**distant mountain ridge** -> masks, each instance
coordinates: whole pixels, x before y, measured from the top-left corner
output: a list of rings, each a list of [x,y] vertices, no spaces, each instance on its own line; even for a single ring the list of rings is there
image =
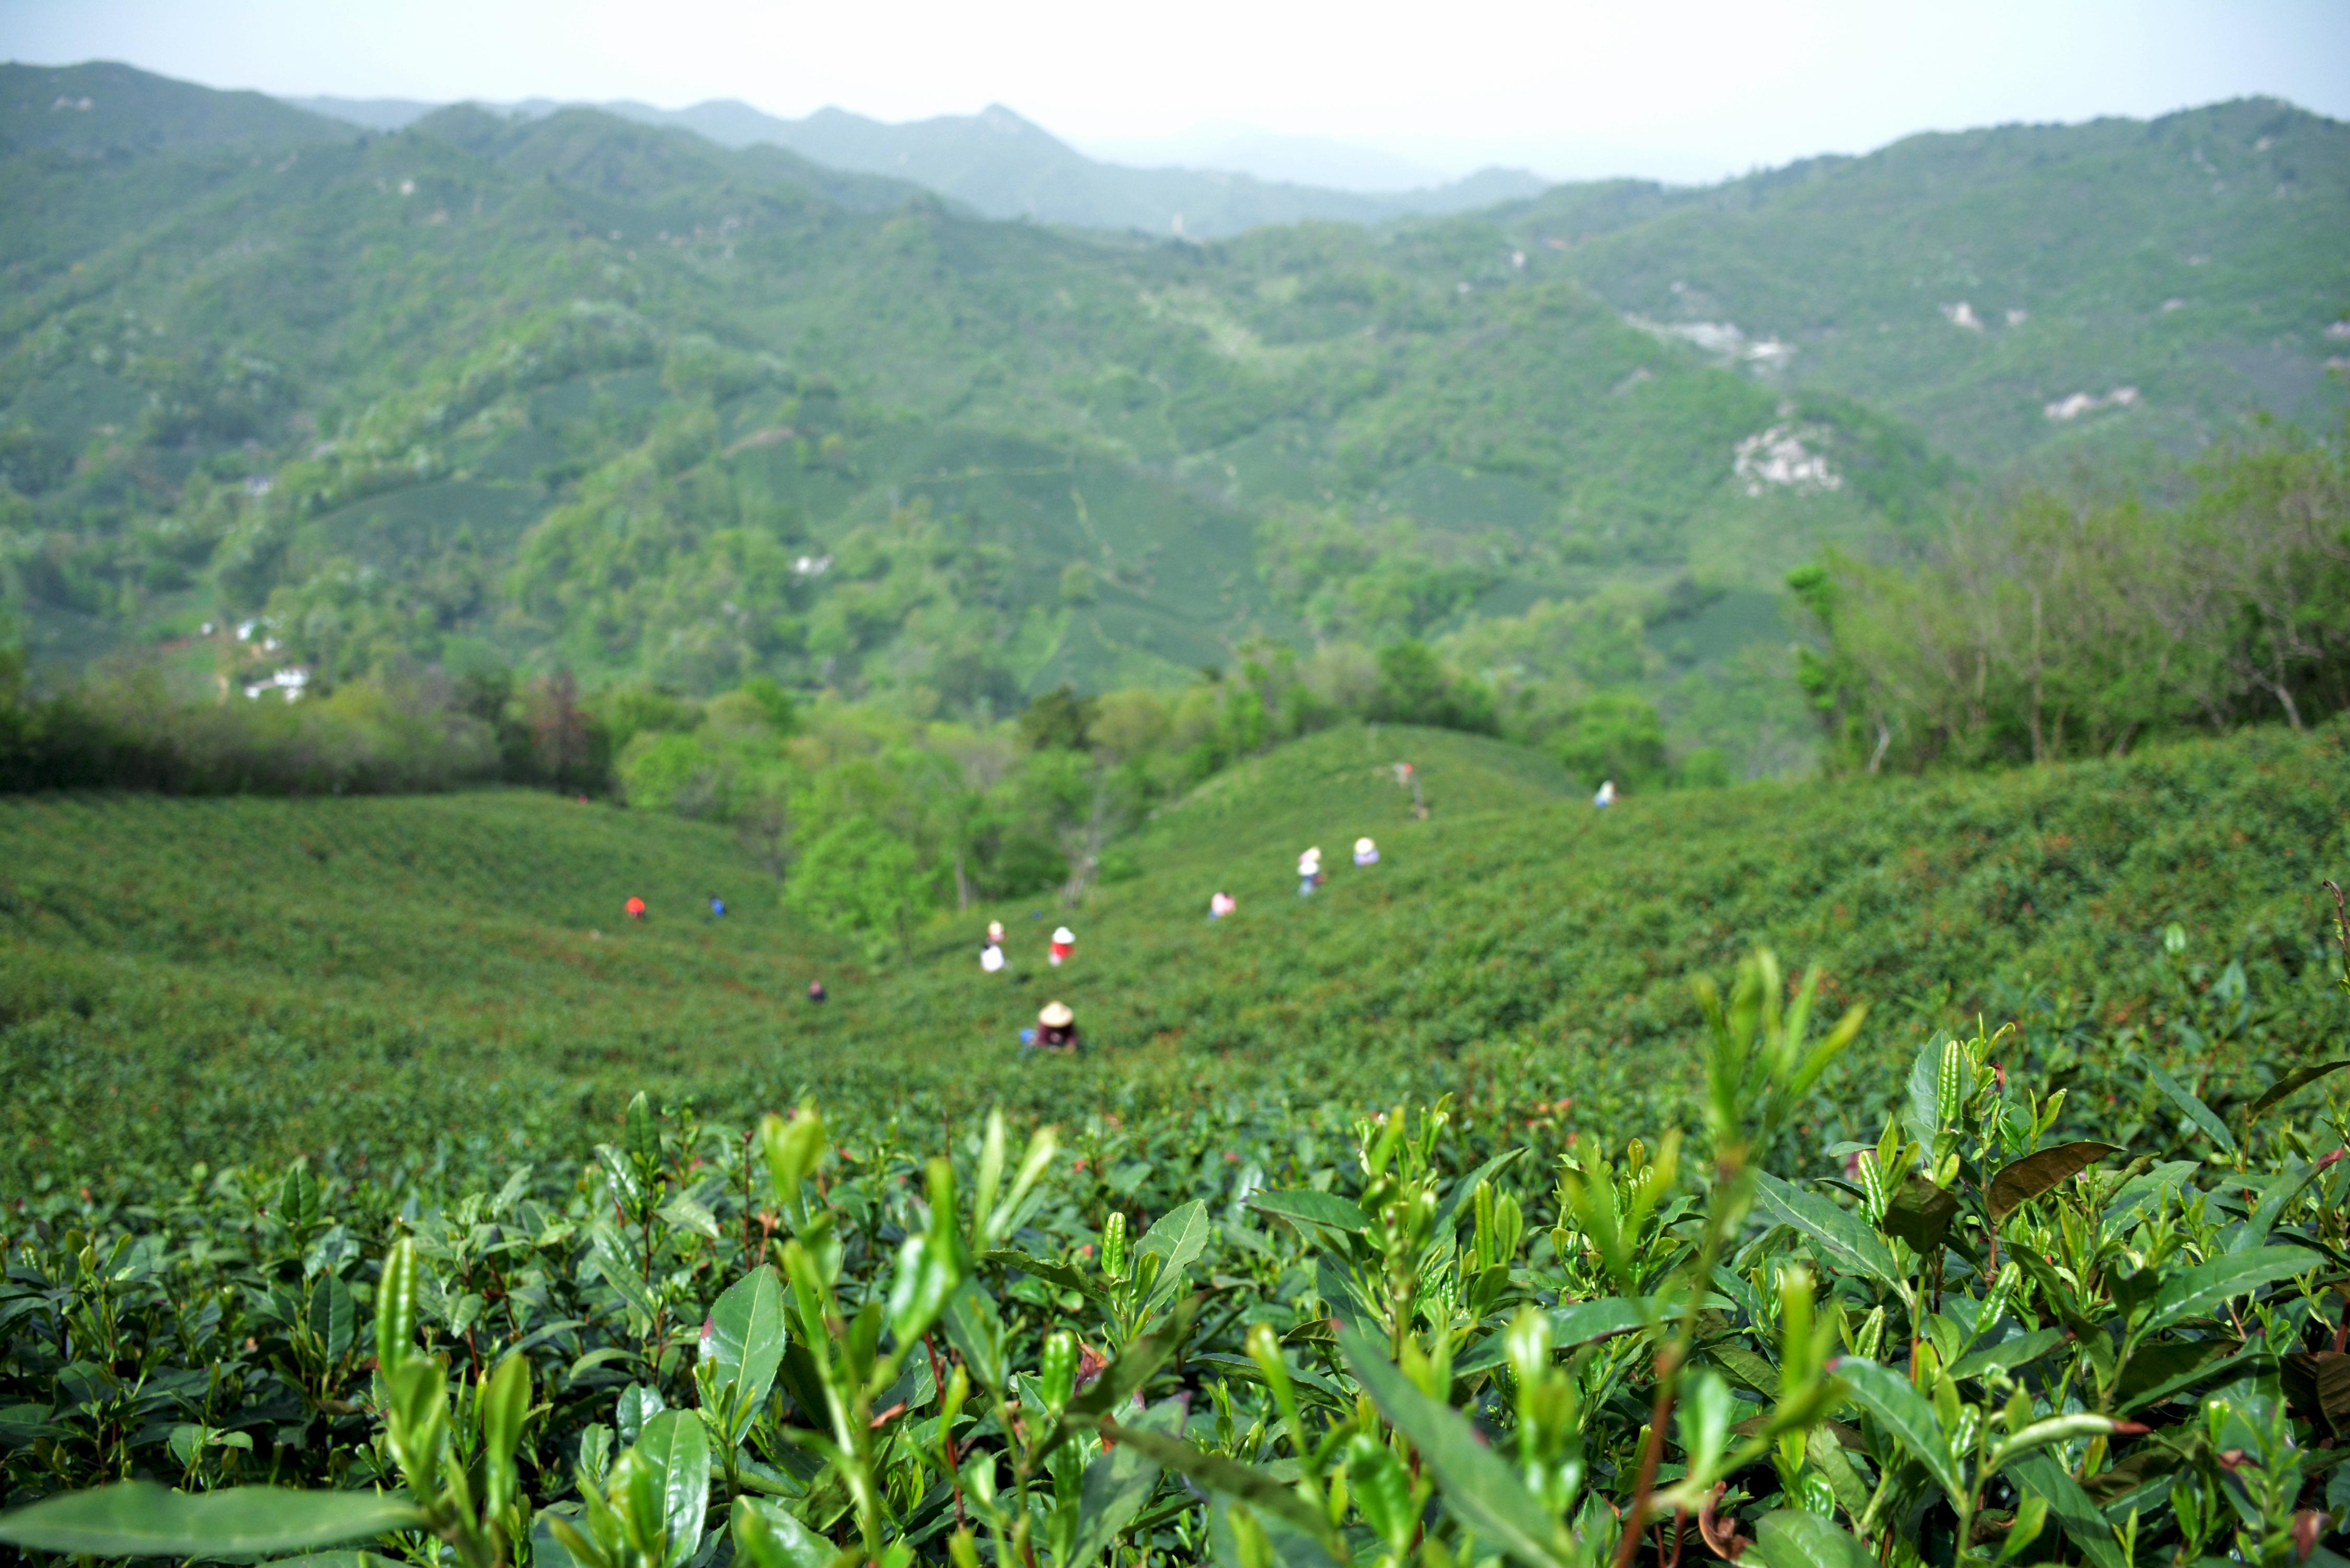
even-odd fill
[[[626,100],[589,105],[536,99],[508,105],[484,105],[489,111],[535,119],[564,108],[593,108],[638,123],[683,129],[727,148],[773,145],[836,169],[899,178],[965,204],[982,216],[1202,239],[1225,237],[1253,227],[1315,220],[1367,223],[1466,212],[1540,194],[1548,183],[1527,171],[1493,168],[1427,189],[1401,192],[1347,191],[1263,180],[1246,174],[1190,168],[1135,168],[1089,158],[1007,107],[993,104],[979,113],[892,124],[830,107],[796,120],[775,118],[736,100],[712,100],[673,110]],[[440,106],[401,99],[349,99],[322,97],[283,100],[308,111],[379,130],[403,130]]]

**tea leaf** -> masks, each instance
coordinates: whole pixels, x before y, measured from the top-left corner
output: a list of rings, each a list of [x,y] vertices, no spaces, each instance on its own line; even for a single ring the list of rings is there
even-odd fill
[[[980,1261],[993,1263],[1030,1275],[1063,1290],[1075,1292],[1097,1303],[1109,1299],[1098,1277],[1075,1266],[1038,1258],[1016,1250],[997,1249],[982,1253]]]
[[[1760,1563],[1762,1568],[1876,1568],[1876,1556],[1851,1534],[1829,1520],[1803,1509],[1779,1509],[1764,1515],[1758,1524],[1756,1541],[1740,1562]]]
[[[1154,1254],[1163,1257],[1160,1272],[1142,1309],[1146,1317],[1156,1313],[1181,1289],[1184,1271],[1203,1252],[1213,1229],[1203,1200],[1194,1199],[1164,1213],[1136,1246],[1135,1258]]]
[[[1941,1246],[1960,1210],[1958,1198],[1914,1170],[1908,1173],[1900,1189],[1889,1200],[1879,1226],[1883,1231],[1904,1241],[1922,1255]]]
[[[627,1305],[649,1325],[660,1314],[658,1307],[627,1243],[608,1223],[596,1225],[590,1234],[592,1257],[603,1277],[621,1297]]]
[[[1790,1225],[1814,1239],[1832,1259],[1898,1292],[1905,1291],[1905,1283],[1889,1251],[1875,1232],[1855,1215],[1763,1171],[1757,1176],[1757,1200],[1775,1220]]]
[[[146,1556],[196,1557],[245,1556],[330,1545],[413,1527],[424,1517],[412,1504],[379,1493],[299,1490],[266,1486],[239,1487],[199,1495],[174,1491],[152,1481],[134,1480],[52,1497],[0,1516],[0,1542],[32,1551],[106,1557]]]
[[[1128,1427],[1106,1418],[1099,1423],[1101,1435],[1123,1447],[1130,1444],[1144,1455],[1202,1485],[1276,1514],[1319,1539],[1328,1534],[1326,1521],[1291,1487],[1264,1471],[1203,1450],[1177,1438],[1140,1425]]]
[[[2155,1295],[2136,1332],[2140,1336],[2151,1334],[2189,1317],[2207,1314],[2233,1296],[2244,1294],[2272,1282],[2292,1277],[2316,1267],[2323,1262],[2319,1255],[2299,1247],[2266,1246],[2241,1253],[2228,1254],[2168,1276]]]
[[[2280,1375],[2283,1389],[2296,1414],[2313,1421],[2327,1437],[2336,1438],[2350,1433],[2350,1353],[2324,1351],[2314,1353],[2296,1353],[2282,1357]]]
[[[1884,1430],[1926,1467],[1930,1475],[1954,1501],[1963,1496],[1963,1485],[1943,1429],[1931,1404],[1901,1374],[1877,1364],[1847,1357],[1832,1364],[1831,1370],[1845,1382],[1854,1400],[1877,1419]]]
[[[1357,1233],[1368,1230],[1371,1220],[1357,1202],[1311,1189],[1260,1192],[1249,1199],[1251,1209],[1286,1219],[1327,1226],[1344,1231]]]
[[[2228,1155],[2236,1153],[2236,1144],[2224,1124],[2204,1101],[2171,1076],[2159,1065],[2149,1059],[2140,1059],[2150,1079],[2166,1095]]]
[[[2025,1457],[2006,1473],[2022,1491],[2043,1500],[2076,1548],[2097,1568],[2130,1568],[2129,1563],[2114,1542],[2108,1520],[2058,1460],[2043,1450]]]
[[[747,1407],[762,1401],[772,1386],[788,1342],[783,1284],[772,1266],[762,1265],[728,1289],[712,1306],[700,1343],[700,1355],[722,1370],[725,1381],[737,1388],[740,1402]]]
[[[2248,1124],[2303,1087],[2350,1064],[2350,1058],[2344,1058],[2298,1068],[2284,1075],[2251,1103],[2244,1115]]]
[[[1076,1537],[1061,1568],[1087,1568],[1135,1517],[1158,1486],[1163,1466],[1138,1447],[1121,1442],[1087,1464],[1082,1481]],[[1178,1397],[1160,1401],[1135,1418],[1132,1428],[1179,1438],[1186,1417],[1185,1400]]]
[[[350,1352],[356,1334],[356,1306],[349,1289],[338,1275],[323,1272],[312,1289],[307,1324],[329,1363],[338,1363]]]
[[[651,1468],[657,1481],[669,1542],[666,1568],[679,1568],[700,1546],[708,1502],[711,1463],[704,1424],[693,1411],[669,1410],[648,1419],[635,1447],[636,1453]]]
[[[976,1281],[966,1280],[956,1294],[950,1299],[941,1317],[949,1340],[963,1358],[973,1377],[987,1388],[1000,1390],[1004,1386],[1008,1373],[1005,1357],[1005,1331],[993,1298]]]
[[[2228,1251],[2241,1252],[2264,1243],[2279,1218],[2324,1171],[2324,1162],[2313,1162],[2298,1166],[2272,1180],[2251,1215],[2229,1243]]]
[[[628,1104],[625,1118],[625,1150],[640,1173],[650,1173],[659,1168],[661,1159],[658,1118],[651,1109],[646,1094],[639,1090]]]
[[[2092,1140],[2080,1140],[2043,1148],[2006,1165],[1994,1175],[1987,1189],[1986,1209],[1994,1225],[2023,1203],[2050,1191],[2104,1157],[2125,1152],[2120,1147]]]
[[[1528,1152],[1523,1146],[1503,1150],[1454,1182],[1442,1203],[1439,1207],[1432,1229],[1437,1233],[1443,1233],[1473,1193],[1480,1183],[1492,1179]]]
[[[2091,1413],[2081,1412],[2054,1416],[2028,1424],[1995,1447],[1979,1475],[1979,1482],[1997,1473],[2006,1464],[2053,1444],[2111,1434],[2116,1424],[2109,1418]]]
[[[1551,1345],[1563,1350],[1644,1328],[1655,1322],[1657,1303],[1632,1298],[1607,1297],[1564,1304],[1547,1313]],[[1455,1375],[1464,1375],[1495,1366],[1507,1358],[1506,1334],[1496,1332],[1454,1362]]]
[[[1419,1391],[1374,1341],[1357,1331],[1347,1328],[1338,1337],[1349,1368],[1389,1421],[1409,1440],[1438,1480],[1447,1504],[1465,1524],[1531,1568],[1566,1568],[1581,1557],[1574,1543],[1510,1466],[1484,1442],[1459,1412]]]
[[[2008,1372],[2039,1359],[2065,1344],[2070,1336],[2064,1328],[2048,1328],[2022,1334],[1974,1351],[1948,1367],[1948,1376],[1960,1380],[1978,1378],[1994,1371]]]
[[[737,1561],[751,1568],[825,1568],[839,1554],[836,1547],[784,1508],[762,1499],[741,1495],[734,1500],[730,1523]]]

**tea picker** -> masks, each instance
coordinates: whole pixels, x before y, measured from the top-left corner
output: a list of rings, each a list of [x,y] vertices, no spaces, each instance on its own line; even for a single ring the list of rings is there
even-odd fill
[[[645,919],[647,909],[646,902],[640,897],[631,896],[626,901],[624,908],[628,918],[633,921],[641,921]]]
[[[1236,909],[1236,899],[1226,892],[1219,891],[1211,896],[1210,906],[1210,920],[1219,920],[1233,913]]]
[[[1362,836],[1356,841],[1353,853],[1353,862],[1358,868],[1378,864],[1379,855],[1374,840],[1367,836]]]
[[[1308,897],[1325,880],[1321,866],[1321,852],[1318,846],[1313,846],[1298,857],[1297,873],[1300,880],[1299,894],[1300,898]]]
[[[1066,926],[1056,927],[1051,936],[1049,950],[1049,961],[1056,968],[1074,954],[1075,940],[1073,931]]]
[[[1062,1054],[1075,1054],[1081,1043],[1072,1010],[1061,1001],[1053,1000],[1040,1011],[1035,1027],[1021,1030],[1020,1038],[1024,1048],[1053,1051]]]

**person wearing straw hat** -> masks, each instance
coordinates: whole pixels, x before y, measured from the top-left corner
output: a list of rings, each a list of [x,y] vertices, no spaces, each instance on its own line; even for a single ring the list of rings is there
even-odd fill
[[[1379,856],[1374,840],[1367,836],[1361,836],[1356,841],[1353,853],[1353,863],[1359,867],[1373,866],[1378,863]]]
[[[1040,1010],[1031,1043],[1034,1048],[1074,1054],[1081,1043],[1072,1010],[1063,1002],[1055,999]]]
[[[1322,883],[1324,877],[1321,867],[1321,852],[1318,846],[1313,846],[1300,856],[1297,867],[1300,881],[1299,897],[1308,897]]]
[[[1210,917],[1211,920],[1219,920],[1233,913],[1236,909],[1236,899],[1226,892],[1219,891],[1211,896]]]
[[[1050,963],[1057,967],[1074,954],[1075,939],[1073,931],[1066,926],[1056,927],[1052,934],[1048,954]]]

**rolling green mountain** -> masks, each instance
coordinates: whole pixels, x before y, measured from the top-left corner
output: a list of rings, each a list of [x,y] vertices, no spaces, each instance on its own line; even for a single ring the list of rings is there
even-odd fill
[[[507,661],[715,691],[750,674],[984,715],[1051,686],[1178,682],[1251,642],[1436,638],[1466,665],[1675,692],[1680,733],[1755,726],[1742,702],[1778,683],[1781,578],[1827,543],[1869,553],[1931,523],[1956,484],[2070,451],[2193,441],[2276,387],[2279,408],[2318,418],[2326,383],[2251,377],[2243,366],[2323,364],[2327,296],[2350,297],[2340,249],[2318,243],[2340,203],[2340,126],[2272,108],[2221,107],[2161,123],[1935,138],[1697,193],[1629,185],[1572,188],[1487,213],[1390,226],[1277,225],[1205,245],[987,220],[901,182],[576,109],[525,119],[451,109],[387,136],[108,66],[0,70],[0,199],[43,220],[0,229],[0,573],[38,659],[54,665],[148,641],[192,678],[239,674],[289,657],[335,679],[397,659],[463,670]],[[1951,268],[2029,269],[2039,226],[2062,230],[2022,323],[1961,327],[1938,312]],[[2295,159],[2303,191],[2174,216],[2180,147],[2215,159]],[[2210,240],[2209,291],[2133,335],[2150,223],[2171,244]],[[2031,400],[2139,391],[2064,421],[2010,407],[2029,373]],[[2271,149],[2220,146],[2282,114]],[[2142,336],[2173,369],[2139,371]]]
[[[1369,522],[1375,557],[1419,564],[1451,586],[1317,626],[1376,640],[1618,579],[1664,582],[1693,569],[1762,586],[1825,537],[1863,538],[1932,462],[1913,439],[1855,405],[1820,406],[1816,422],[1894,487],[1747,496],[1731,472],[1737,443],[1777,419],[1779,393],[1628,325],[1570,281],[1463,286],[1450,237],[1327,226],[1263,230],[1221,248],[1115,241],[971,218],[887,182],[576,110],[521,122],[461,109],[399,134],[304,142],[272,158],[212,142],[129,159],[27,150],[5,177],[57,223],[4,242],[12,584],[45,654],[101,649],[134,626],[182,634],[267,610],[295,654],[347,670],[391,651],[426,659],[562,658],[591,678],[637,672],[705,690],[760,667],[810,683],[930,684],[1009,700],[1049,683],[1180,679],[1255,634],[1301,638],[1315,590],[1367,565],[1307,548],[1286,575],[1259,570],[1267,546]]]
[[[712,100],[673,111],[623,99],[591,107],[633,122],[687,130],[725,147],[778,146],[824,165],[909,181],[987,217],[1205,239],[1228,236],[1256,226],[1312,221],[1376,223],[1411,215],[1456,213],[1532,196],[1545,183],[1523,171],[1492,169],[1426,189],[1375,193],[1263,180],[1241,173],[1180,168],[1132,168],[1088,158],[1002,104],[974,114],[891,124],[829,107],[799,119],[777,119],[734,100]],[[403,129],[434,111],[434,106],[405,100],[316,99],[287,100],[311,111],[384,131]],[[531,118],[567,108],[551,100],[529,100],[498,111]]]
[[[2114,118],[2079,126],[2021,126],[1911,138],[1864,158],[1824,158],[1698,191],[1637,183],[1566,187],[1495,215],[1494,228],[1527,255],[1530,273],[1574,276],[1621,311],[1791,382],[1832,388],[1911,421],[1964,461],[1994,465],[2029,452],[2044,463],[2086,446],[2199,444],[2254,409],[2323,425],[2340,418],[2350,292],[2350,128],[2272,99],[2245,99],[2142,122]]]

